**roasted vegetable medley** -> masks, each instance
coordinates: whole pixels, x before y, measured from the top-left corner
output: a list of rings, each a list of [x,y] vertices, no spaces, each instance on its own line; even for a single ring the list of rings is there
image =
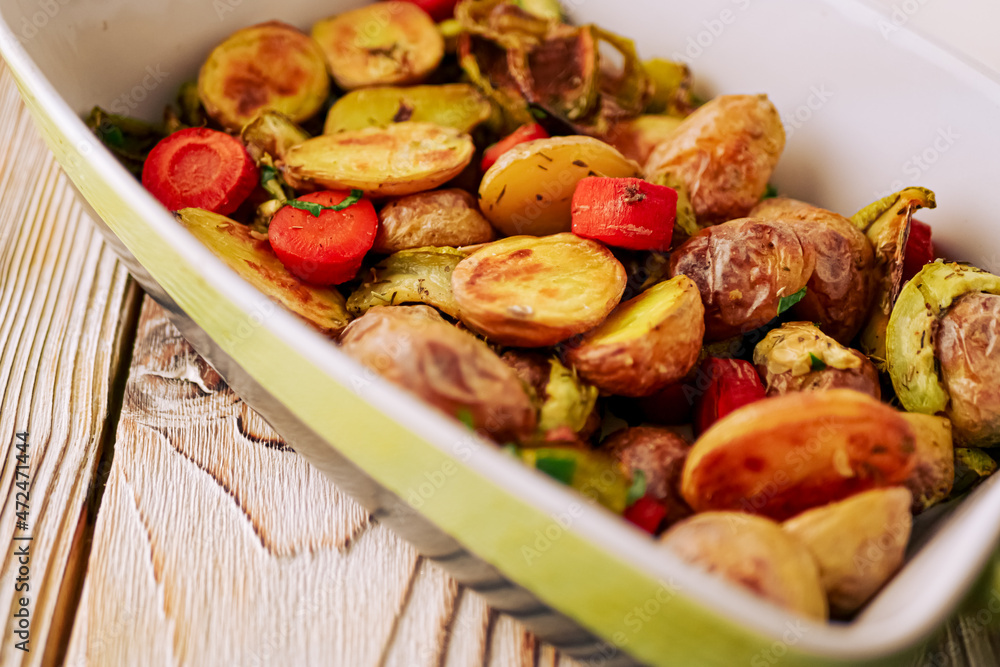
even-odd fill
[[[851,617],[888,581],[903,562],[914,515],[966,493],[997,469],[988,448],[1000,445],[1000,277],[971,266],[935,259],[930,227],[912,219],[918,208],[935,208],[934,193],[915,186],[863,207],[851,217],[777,194],[768,184],[785,146],[784,128],[774,105],[760,92],[696,98],[687,66],[659,59],[641,60],[631,41],[594,25],[570,24],[555,0],[388,0],[322,19],[308,33],[276,21],[240,29],[207,53],[196,82],[186,84],[159,124],[94,111],[88,119],[97,134],[158,200],[232,269],[338,344],[340,349],[536,469],[573,488],[652,535],[672,553],[794,612],[819,619]]]

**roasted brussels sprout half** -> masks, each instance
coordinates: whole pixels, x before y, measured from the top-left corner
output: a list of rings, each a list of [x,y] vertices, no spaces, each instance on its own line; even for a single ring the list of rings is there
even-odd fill
[[[198,81],[198,93],[208,115],[230,131],[238,132],[262,110],[278,111],[296,123],[308,120],[320,110],[329,95],[329,78],[322,52],[313,40],[295,28],[283,23],[272,21],[240,30],[234,33],[213,50],[201,69]]]
[[[575,434],[586,435],[586,431],[592,426],[598,397],[598,389],[583,382],[573,370],[565,366],[555,357],[549,360],[550,371],[548,379],[539,396],[541,403],[539,414],[539,432],[543,437],[552,432],[565,427]]]
[[[489,242],[495,240],[495,231],[478,210],[475,198],[467,192],[459,189],[447,189],[420,193],[393,200],[379,211],[379,227],[373,248],[377,252],[386,253],[426,246],[468,246]]]
[[[224,216],[201,209],[189,208],[177,212],[176,217],[187,229],[238,274],[261,292],[326,334],[336,336],[347,326],[351,319],[342,296],[335,290],[306,284],[290,273],[274,254],[266,239],[253,237],[249,228]]]
[[[954,453],[955,479],[952,488],[952,498],[969,491],[997,471],[997,462],[981,449],[967,448],[955,448]]]
[[[862,491],[906,484],[914,467],[917,437],[911,424],[898,412],[868,395],[846,388],[821,392],[793,393],[754,402],[727,415],[703,434],[694,444],[683,471],[682,495],[694,511],[729,510],[749,512],[784,520],[813,507],[839,500]]]
[[[461,262],[453,273],[452,284],[462,322],[496,342],[517,347],[549,347],[599,325],[617,305],[625,288],[626,277],[624,269],[607,248],[598,243],[568,233],[542,237],[514,236],[486,245]]]
[[[312,35],[324,54],[334,79],[341,88],[348,90],[372,86],[421,83],[436,69],[444,54],[444,39],[429,15],[412,2],[391,1],[375,3],[319,21],[313,26]]]
[[[282,159],[289,149],[304,142],[309,139],[310,135],[300,128],[286,116],[278,112],[270,110],[265,110],[260,113],[244,127],[241,133],[241,137],[251,157],[259,164],[266,154],[275,159]]]
[[[902,286],[902,277],[905,249],[913,214],[922,207],[934,209],[936,205],[934,193],[924,188],[907,188],[897,193],[886,197],[864,208],[852,217],[852,221],[868,237],[875,251],[875,281],[873,301],[869,317],[859,337],[860,349],[871,357],[882,371],[886,369],[886,329],[889,318]]]
[[[498,442],[529,440],[535,432],[537,412],[517,375],[484,342],[446,322],[434,309],[424,305],[372,308],[345,330],[340,339],[341,349],[388,380],[413,393],[429,404],[454,417],[466,415],[475,429],[482,431]]]
[[[700,226],[715,224],[747,216],[765,193],[769,179],[784,148],[785,134],[778,112],[765,95],[729,95],[716,97],[687,117],[674,133],[653,151],[645,166],[646,177],[654,181],[666,177],[674,178],[685,186]]]
[[[456,129],[462,132],[469,132],[490,118],[492,111],[491,105],[476,88],[468,84],[455,84],[402,87],[375,87],[353,91],[338,100],[331,108],[327,116],[324,133],[329,134],[362,129],[369,127],[383,127],[392,123],[404,121],[427,122]]]
[[[643,66],[653,82],[653,93],[646,107],[646,113],[653,114],[666,114],[681,119],[691,113],[696,107],[692,92],[692,78],[690,70],[686,64],[657,58],[643,62]]]
[[[892,577],[902,564],[912,525],[910,512],[911,494],[907,489],[898,487],[870,491],[855,495],[845,500],[807,511],[785,522],[782,528],[807,547],[819,568],[820,579],[826,592],[832,614],[841,617],[849,615],[860,608]]]
[[[568,362],[588,381],[605,393],[627,396],[647,396],[686,376],[698,359],[704,332],[704,309],[697,286],[687,276],[678,276],[653,286],[635,298],[618,306],[602,324],[568,346],[565,356]]]
[[[616,461],[602,452],[572,447],[544,447],[542,448],[527,448],[519,450],[519,456],[524,463],[549,475],[617,514],[622,514],[626,508],[628,484]]]
[[[636,476],[642,474],[645,494],[664,505],[667,510],[665,521],[668,526],[691,515],[691,510],[680,494],[681,475],[690,447],[689,443],[672,431],[664,428],[642,426],[623,429],[609,436],[601,445],[601,449],[607,452],[619,462],[630,484],[634,484]]]
[[[626,158],[608,144],[590,137],[570,136],[537,140],[516,146],[502,156],[484,175],[479,190],[481,211],[497,229],[508,235],[526,234],[540,236],[570,231],[571,225],[571,198],[578,182],[587,176],[632,177],[639,175],[639,166]]]
[[[800,391],[815,391],[839,388],[854,389],[880,399],[881,394],[879,378],[876,369],[867,357],[859,352],[845,347],[824,333],[812,322],[789,322],[769,332],[754,349],[754,362],[771,396]]]
[[[886,335],[887,366],[897,396],[906,410],[927,414],[945,414],[952,420],[954,440],[962,446],[990,446],[1000,443],[1000,351],[997,323],[1000,319],[1000,277],[970,266],[938,261],[926,266],[903,287],[887,324]]]
[[[827,601],[817,565],[806,546],[786,532],[775,522],[765,518],[736,512],[705,512],[681,521],[666,532],[661,539],[661,544],[683,560],[693,564],[781,607],[814,619],[825,620],[828,615]]]
[[[384,128],[372,128],[312,138],[289,149],[279,164],[287,183],[297,189],[360,189],[367,196],[405,195],[432,189],[457,176],[471,161],[474,151],[473,143],[469,135],[433,124],[406,121],[390,125]]]
[[[452,293],[451,282],[452,272],[466,254],[452,248],[444,247],[427,247],[401,251],[390,256],[369,270],[362,283],[347,300],[348,311],[359,316],[374,306],[391,306],[409,303],[422,303],[435,307],[451,317],[457,317],[458,307]]]

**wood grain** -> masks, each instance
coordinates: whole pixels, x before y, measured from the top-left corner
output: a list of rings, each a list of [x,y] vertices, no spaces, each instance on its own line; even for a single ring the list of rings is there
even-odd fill
[[[75,198],[74,192],[35,130],[18,97],[8,71],[0,61],[0,388],[0,498],[0,545],[10,545],[12,537],[31,537],[27,591],[14,591],[20,565],[13,547],[4,549],[0,562],[0,608],[5,609],[0,655],[2,665],[53,664],[64,649],[86,559],[96,506],[94,481],[107,433],[113,432],[112,388],[120,363],[123,342],[130,346],[133,323],[128,321],[137,294],[125,272],[105,247]],[[16,530],[15,432],[29,432],[29,530]],[[26,595],[30,601],[30,653],[15,649],[13,615],[17,601]]]

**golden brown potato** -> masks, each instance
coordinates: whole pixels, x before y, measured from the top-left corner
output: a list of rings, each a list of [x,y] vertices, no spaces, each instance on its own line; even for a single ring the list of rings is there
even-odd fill
[[[448,323],[431,307],[417,306],[374,307],[346,329],[340,339],[341,349],[388,380],[415,394],[429,404],[452,416],[467,412],[477,430],[482,430],[498,442],[529,440],[534,433],[536,422],[535,409],[519,378],[484,342]]]
[[[766,324],[779,314],[782,297],[790,297],[805,287],[815,268],[814,256],[803,247],[793,229],[786,223],[745,218],[709,227],[686,241],[670,257],[670,276],[687,275],[698,286],[706,312],[705,341],[723,340],[747,333]]]
[[[735,512],[708,512],[683,520],[667,531],[661,539],[661,544],[685,561],[696,565],[781,607],[814,619],[825,620],[828,615],[827,603],[817,565],[806,547],[781,529],[777,523],[761,517]]]
[[[683,118],[664,115],[645,115],[622,121],[614,126],[608,138],[608,142],[618,150],[627,158],[635,161],[640,164],[645,164],[651,154],[656,147],[672,136],[682,122]]]
[[[910,423],[898,412],[867,395],[841,388],[822,392],[796,393],[760,400],[725,416],[695,442],[684,468],[682,495],[695,512],[711,510],[736,510],[761,514],[781,521],[816,506],[839,500],[861,491],[905,484],[915,466],[916,436]]]
[[[328,113],[324,129],[325,134],[356,130],[404,121],[429,122],[470,133],[476,127],[490,118],[492,111],[490,103],[471,85],[462,83],[454,84],[400,87],[381,86],[353,91],[336,101]]]
[[[663,177],[680,182],[686,189],[700,225],[715,224],[747,216],[763,195],[785,145],[785,133],[777,111],[765,95],[728,95],[714,98],[687,117],[674,133],[654,150],[645,165],[646,177],[654,181]]]
[[[313,26],[312,35],[324,53],[331,72],[338,85],[346,90],[379,85],[412,84],[421,82],[436,69],[444,54],[444,40],[432,19],[421,9],[411,2],[393,0],[369,5],[319,21]]]
[[[286,183],[297,189],[360,189],[368,196],[375,197],[412,194],[437,187],[459,174],[471,161],[475,147],[469,136],[456,130],[426,123],[401,122],[382,128],[373,128],[312,138],[289,149],[280,164]]]
[[[429,246],[466,246],[489,242],[495,239],[495,231],[477,209],[475,199],[471,194],[459,189],[445,189],[415,194],[392,201],[382,208],[379,214],[379,226],[373,248],[377,252],[387,254],[413,248]]]
[[[698,360],[703,338],[705,312],[697,286],[687,276],[678,276],[653,286],[635,298],[618,306],[603,323],[569,346],[565,353],[566,360],[588,381],[605,393],[634,397],[647,396],[684,377]]]
[[[780,395],[791,392],[816,391],[840,388],[857,390],[870,395],[877,399],[881,397],[880,382],[877,371],[869,359],[858,351],[846,348],[824,333],[813,322],[788,322],[768,333],[754,349],[754,362],[770,396]]]
[[[913,469],[906,483],[913,496],[912,512],[916,514],[948,498],[951,493],[955,478],[955,454],[953,446],[951,422],[945,417],[915,413],[900,413],[912,427],[916,437],[916,447]]]
[[[571,226],[571,200],[577,183],[587,176],[632,177],[640,175],[639,165],[626,158],[610,145],[591,137],[581,136],[567,136],[538,140],[518,145],[502,155],[483,177],[479,191],[480,206],[483,213],[497,229],[507,235],[528,235],[541,236],[570,231]]]
[[[815,256],[815,267],[807,284],[807,293],[794,309],[797,318],[822,324],[824,332],[843,344],[850,344],[867,319],[874,292],[874,255],[871,244],[862,232],[848,219],[835,213],[792,199],[779,197],[765,200],[751,210],[750,217],[768,220],[779,220],[789,223],[804,247]]]
[[[665,505],[668,511],[665,521],[668,526],[692,514],[680,493],[680,485],[682,470],[690,448],[689,443],[672,431],[664,428],[642,426],[623,429],[610,435],[600,447],[618,460],[629,482],[633,482],[637,470],[644,475],[646,494]]]
[[[626,278],[624,269],[607,248],[598,243],[566,233],[537,238],[526,236],[509,237],[484,246],[458,265],[452,277],[453,292],[460,309],[459,317],[464,324],[501,344],[522,347],[548,347],[591,329],[601,323],[618,303],[625,288]]]
[[[266,239],[253,237],[249,227],[218,214],[197,208],[186,208],[175,213],[177,219],[197,238],[244,279],[269,298],[292,312],[325,334],[336,336],[347,326],[351,319],[342,295],[335,290],[306,284],[290,272],[275,255]]]
[[[901,566],[912,525],[910,512],[911,494],[906,488],[894,487],[857,494],[845,500],[807,511],[785,522],[782,528],[807,547],[819,567],[820,578],[834,616],[846,616],[859,609],[889,580]]]
[[[201,68],[198,80],[198,93],[208,115],[230,131],[238,132],[262,110],[272,110],[282,113],[294,122],[306,121],[319,111],[329,94],[329,79],[322,52],[314,41],[293,26],[273,21],[242,29],[234,33],[215,48]]]

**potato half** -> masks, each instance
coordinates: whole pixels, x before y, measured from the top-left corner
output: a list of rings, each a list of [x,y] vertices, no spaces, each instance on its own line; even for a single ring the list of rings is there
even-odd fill
[[[952,423],[946,417],[916,413],[900,413],[913,428],[916,438],[916,449],[913,469],[906,483],[913,496],[912,510],[914,514],[921,512],[949,497],[955,480],[955,453],[952,436]]]
[[[347,90],[377,85],[410,84],[422,82],[438,65],[444,54],[444,39],[428,14],[411,2],[389,1],[376,3],[319,21],[313,26],[312,36],[322,49],[334,78],[340,87]]]
[[[862,491],[905,484],[915,465],[916,437],[913,427],[900,413],[866,394],[846,389],[836,389],[823,392],[793,393],[758,401],[735,411],[716,423],[695,443],[684,468],[682,493],[694,511],[739,510],[784,520],[810,508],[836,501]]]
[[[640,175],[639,165],[626,158],[610,145],[591,137],[581,136],[567,136],[538,140],[519,145],[502,155],[483,177],[479,190],[480,207],[483,213],[497,229],[508,235],[530,235],[541,236],[569,231],[571,227],[571,200],[578,182],[587,176],[632,177]]]
[[[619,302],[626,284],[625,270],[608,249],[601,244],[566,233],[537,238],[526,236],[509,237],[485,246],[460,263],[452,275],[453,292],[460,309],[459,316],[463,323],[501,344],[523,347],[547,347],[589,330],[601,323]]]
[[[845,500],[807,511],[785,522],[782,528],[807,547],[819,567],[820,578],[827,595],[831,610],[835,615],[844,616],[854,612],[867,602],[892,576],[901,566],[912,526],[910,511],[911,495],[907,489],[897,487],[869,491],[851,497]]]
[[[379,226],[373,248],[377,253],[391,253],[413,248],[429,246],[467,246],[493,241],[496,235],[492,227],[477,209],[475,198],[466,191],[458,189],[444,189],[410,195],[390,202],[379,211]]]
[[[356,90],[337,100],[328,113],[324,129],[325,134],[383,126],[402,121],[428,122],[469,132],[491,117],[492,107],[479,91],[469,84],[452,84],[402,87],[379,87]]]
[[[216,47],[201,68],[198,81],[199,96],[209,116],[229,130],[238,132],[262,110],[273,110],[282,113],[294,122],[306,121],[318,112],[329,95],[329,78],[322,52],[312,39],[297,29],[284,23],[274,21],[238,30]]]
[[[622,121],[614,125],[608,139],[610,144],[620,151],[624,156],[635,161],[640,164],[644,164],[654,149],[672,135],[683,121],[683,118],[665,115],[643,115],[634,118]]]
[[[817,566],[806,546],[781,529],[777,523],[764,518],[736,512],[708,512],[683,520],[667,531],[661,539],[661,544],[685,561],[696,565],[784,608],[811,618],[826,620],[828,613],[827,602]]]
[[[634,397],[647,396],[686,376],[698,359],[704,335],[704,311],[699,290],[691,279],[682,275],[653,286],[638,296],[622,304],[599,326],[567,349],[566,360],[589,382],[605,393]]]
[[[458,175],[472,159],[474,147],[470,136],[453,129],[427,123],[402,122],[382,128],[372,128],[312,138],[289,149],[280,164],[287,183],[297,189],[360,189],[368,196],[406,195],[432,189]]]

